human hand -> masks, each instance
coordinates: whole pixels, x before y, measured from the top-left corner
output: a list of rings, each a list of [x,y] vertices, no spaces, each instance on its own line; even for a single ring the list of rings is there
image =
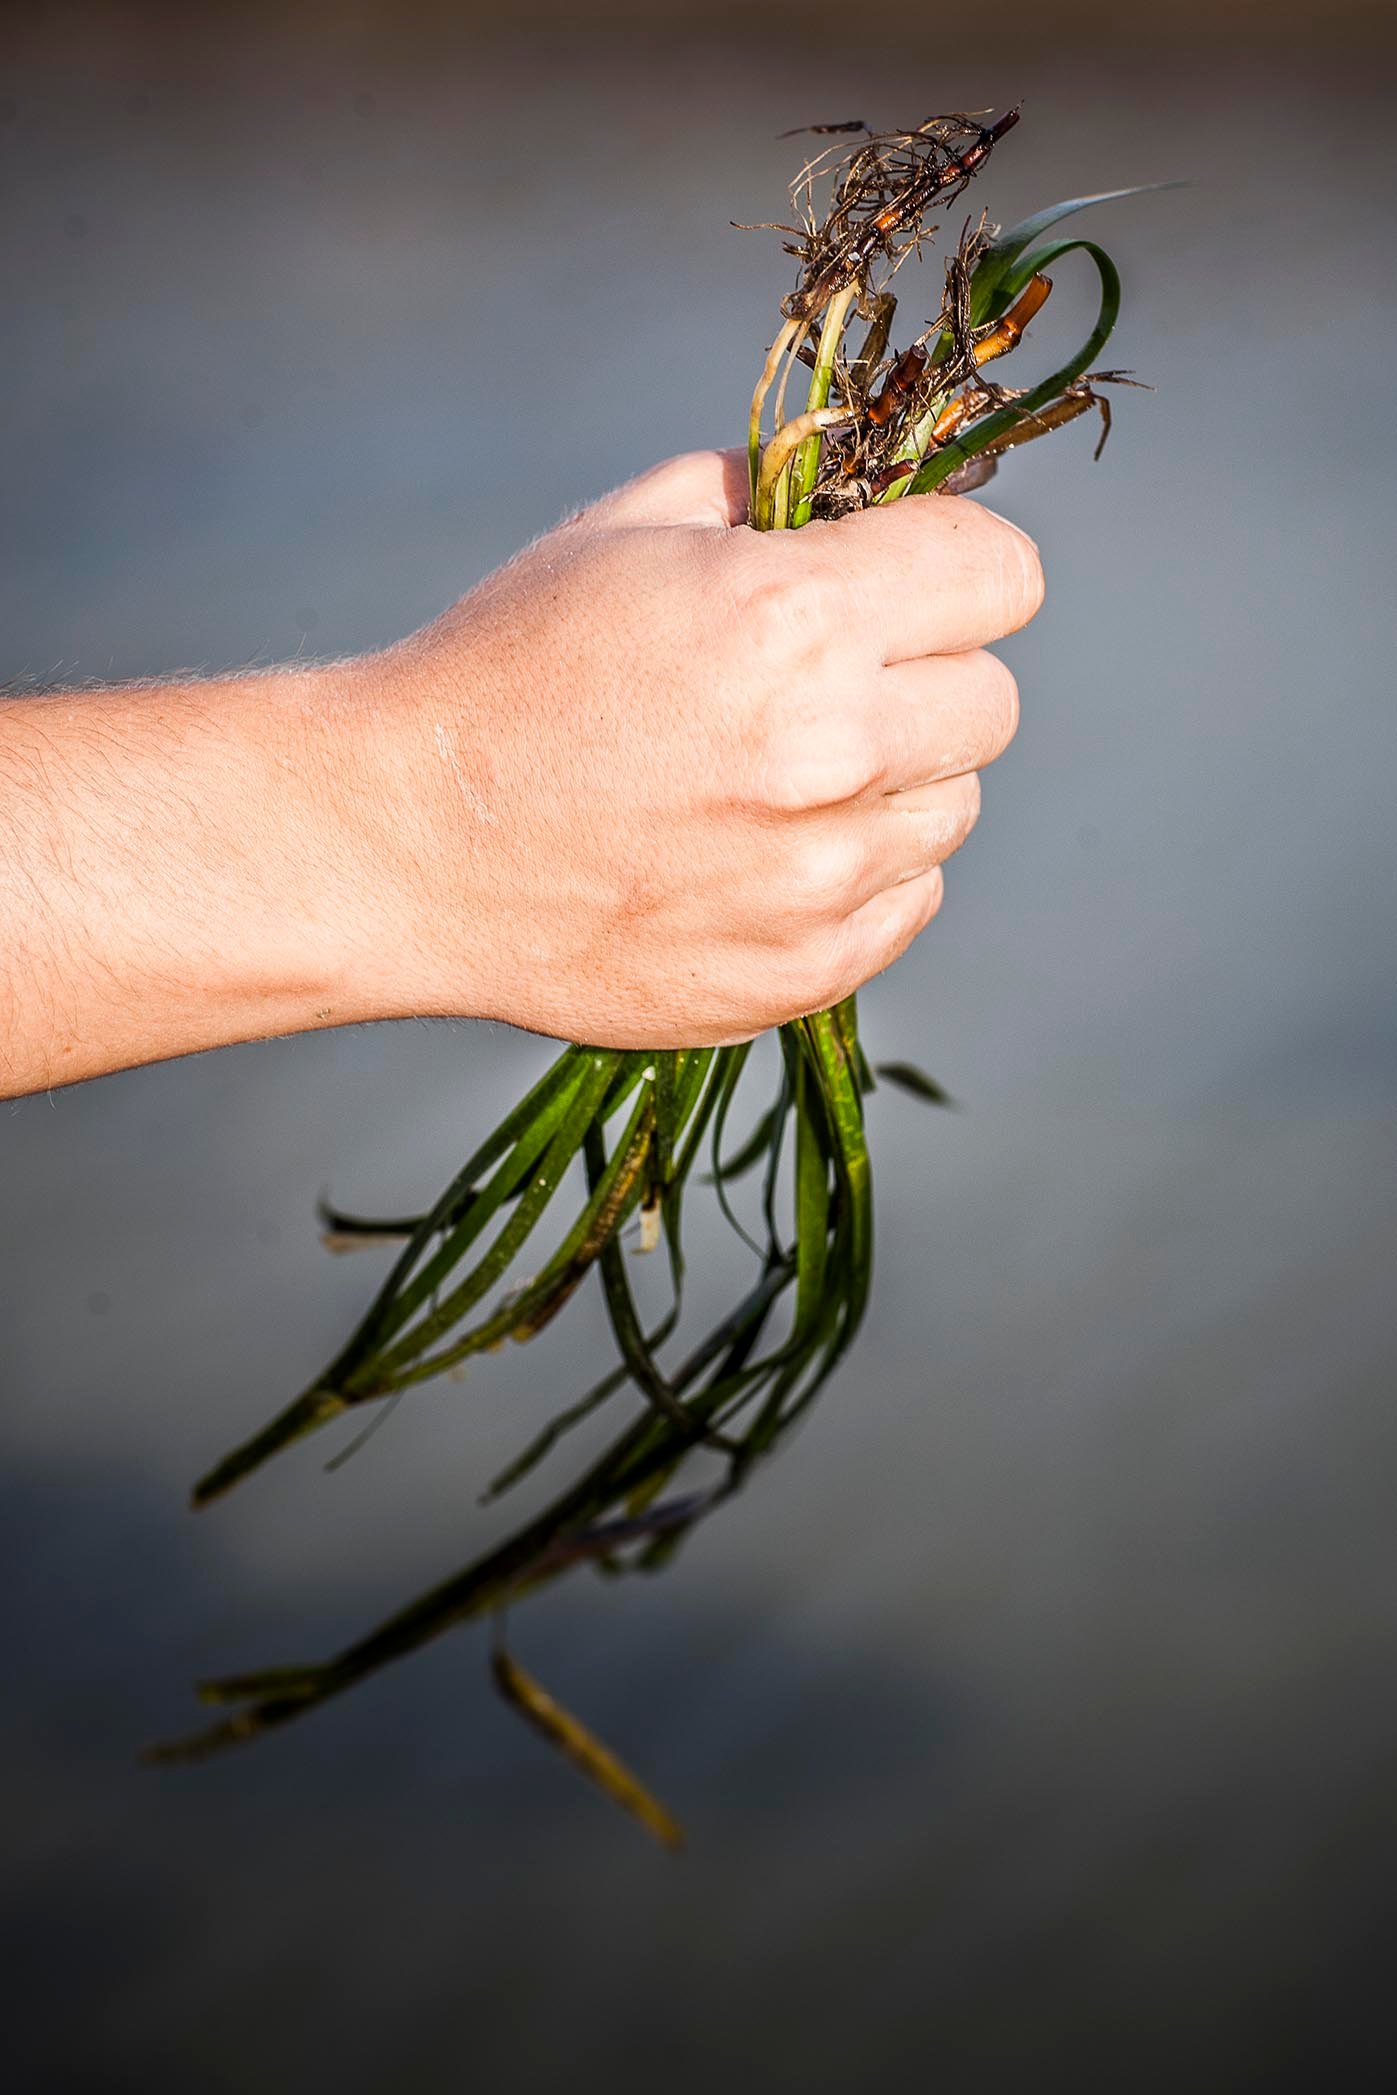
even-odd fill
[[[840,999],[897,958],[941,905],[941,863],[964,842],[979,812],[979,770],[1004,750],[1018,723],[1015,680],[983,646],[1025,624],[1042,602],[1042,572],[1031,540],[989,511],[956,497],[910,498],[790,534],[746,530],[746,461],[738,454],[698,453],[660,465],[529,546],[418,635],[356,666],[357,786],[348,804],[368,854],[353,1003],[368,1015],[482,1015],[601,1046],[661,1047],[732,1041]]]

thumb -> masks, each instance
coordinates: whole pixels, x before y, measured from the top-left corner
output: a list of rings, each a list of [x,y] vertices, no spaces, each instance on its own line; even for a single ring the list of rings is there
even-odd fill
[[[597,503],[589,513],[597,522],[627,528],[674,526],[730,528],[746,523],[749,497],[747,456],[744,450],[691,451],[650,468]]]

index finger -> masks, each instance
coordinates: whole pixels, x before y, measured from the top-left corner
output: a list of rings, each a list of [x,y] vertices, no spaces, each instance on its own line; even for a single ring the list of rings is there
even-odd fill
[[[878,505],[819,526],[822,545],[836,556],[840,617],[856,640],[865,629],[871,646],[884,664],[982,647],[1024,626],[1035,614],[1043,601],[1044,583],[1037,548],[1026,534],[991,510],[960,497],[929,493]]]

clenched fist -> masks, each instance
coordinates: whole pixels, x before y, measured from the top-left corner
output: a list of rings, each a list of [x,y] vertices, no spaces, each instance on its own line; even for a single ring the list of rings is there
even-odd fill
[[[1033,544],[1012,526],[962,498],[916,497],[788,534],[747,529],[745,463],[735,454],[706,453],[660,465],[533,544],[416,636],[345,665],[0,701],[0,1093],[15,1093],[230,1041],[368,1019],[424,1014],[486,1016],[597,1045],[653,1047],[728,1042],[837,1000],[894,960],[940,906],[943,862],[965,839],[979,811],[978,772],[1008,744],[1018,716],[1014,679],[984,647],[1034,615],[1043,585]]]
[[[362,788],[370,808],[394,777],[376,832],[396,909],[376,927],[379,998],[389,1010],[478,1013],[604,1046],[672,1046],[733,1040],[839,999],[896,958],[939,908],[943,862],[966,838],[979,812],[979,771],[1007,746],[1018,719],[1014,678],[983,646],[1032,618],[1044,586],[1035,548],[1019,530],[965,499],[917,497],[789,534],[746,529],[746,466],[739,454],[704,453],[661,465],[537,541],[420,634],[359,667],[376,716]]]

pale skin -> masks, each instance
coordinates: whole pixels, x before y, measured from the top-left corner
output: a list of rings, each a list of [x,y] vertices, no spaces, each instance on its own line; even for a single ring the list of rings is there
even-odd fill
[[[416,1014],[485,1017],[602,1046],[659,1047],[730,1042],[836,1001],[894,962],[941,907],[944,862],[965,840],[979,813],[979,774],[1010,742],[1019,716],[1015,680],[986,647],[1031,619],[1043,597],[1037,550],[1015,526],[961,497],[917,497],[787,534],[745,528],[745,462],[734,453],[694,453],[657,467],[540,539],[409,640],[347,663],[0,701],[0,1096],[13,1096],[240,1040]]]

